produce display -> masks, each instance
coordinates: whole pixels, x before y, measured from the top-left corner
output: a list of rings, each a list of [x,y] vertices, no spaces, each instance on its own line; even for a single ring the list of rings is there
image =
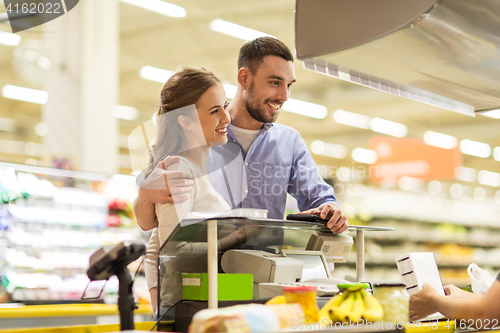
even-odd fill
[[[374,295],[376,296],[383,308],[385,313],[383,319],[385,322],[398,323],[405,323],[409,321],[409,296],[405,289],[403,284],[403,286],[397,287],[393,286],[375,287]]]
[[[339,285],[339,289],[343,290],[343,292],[331,298],[322,308],[319,313],[319,320],[322,324],[331,322],[336,323],[340,322],[345,323],[356,322],[354,323],[371,322],[376,322],[381,321],[384,317],[384,311],[379,301],[372,295],[366,292],[367,284],[359,284],[347,285]]]
[[[336,323],[344,323],[362,325],[371,322],[381,322],[384,317],[384,311],[380,302],[366,290],[368,284],[357,283],[353,284],[339,284],[340,293],[334,296],[318,311],[316,296],[316,287],[304,286],[291,286],[283,287],[283,294],[270,299],[264,304],[252,304],[240,305],[218,309],[204,309],[196,313],[189,328],[189,333],[222,332],[264,332],[289,331],[294,329],[321,328],[333,328]]]

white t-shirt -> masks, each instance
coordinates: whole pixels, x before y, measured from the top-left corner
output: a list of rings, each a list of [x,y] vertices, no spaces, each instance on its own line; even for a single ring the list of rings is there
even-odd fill
[[[148,244],[144,264],[148,289],[158,286],[157,276],[158,272],[157,265],[158,252],[161,246],[170,235],[180,221],[187,218],[190,212],[221,212],[230,210],[230,206],[225,201],[219,193],[215,190],[210,181],[208,175],[204,174],[189,161],[185,158],[181,157],[180,161],[169,166],[166,170],[182,170],[191,173],[193,177],[193,187],[189,194],[189,198],[185,201],[181,203],[172,204],[168,203],[164,204],[156,204],[155,209],[159,224],[157,228],[154,229]],[[192,244],[194,246],[202,244]],[[201,243],[206,246],[206,243]]]
[[[231,128],[237,140],[242,146],[246,153],[248,153],[248,151],[252,144],[259,135],[261,131],[261,129],[256,130],[252,130],[244,129],[231,125]]]

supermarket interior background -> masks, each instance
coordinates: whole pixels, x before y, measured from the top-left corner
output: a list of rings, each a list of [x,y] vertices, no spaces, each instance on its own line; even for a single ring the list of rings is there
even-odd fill
[[[103,244],[113,244],[125,239],[148,239],[134,222],[130,206],[137,192],[129,148],[141,147],[130,134],[142,124],[152,120],[164,79],[180,65],[203,66],[223,79],[229,100],[236,84],[238,50],[244,41],[255,36],[242,28],[243,36],[235,37],[239,30],[234,24],[274,36],[284,41],[295,54],[295,0],[241,0],[169,1],[180,7],[166,15],[136,6],[132,0],[93,2],[85,0],[69,13],[53,21],[12,35],[8,21],[0,22],[0,180],[4,190],[24,188],[31,196],[0,208],[0,255],[0,275],[6,275],[12,283],[0,296],[0,301],[30,301],[52,299],[79,299],[86,280],[89,255]],[[295,100],[313,104],[284,105],[277,122],[297,129],[310,149],[322,176],[335,184],[335,191],[351,224],[396,227],[394,232],[366,233],[366,277],[373,280],[400,280],[394,258],[409,252],[434,251],[443,282],[464,286],[470,281],[465,268],[474,262],[496,274],[499,268],[500,212],[500,115],[472,117],[305,70],[297,58],[294,63],[297,80],[290,95]],[[347,263],[337,265],[333,274],[340,278],[355,271],[355,248]],[[27,101],[16,99],[17,87],[36,89],[27,95],[35,99]],[[136,291],[147,303],[148,296],[144,281],[137,280]],[[431,173],[427,164],[452,167],[452,172]],[[381,179],[375,174],[384,168],[382,161],[394,176]],[[425,165],[412,163],[412,154],[405,154],[410,148],[414,155],[422,156]],[[291,199],[288,212],[297,211]],[[401,158],[391,157],[392,152],[405,155]],[[0,0],[0,12],[5,12],[5,5]],[[51,169],[30,169],[33,165]]]

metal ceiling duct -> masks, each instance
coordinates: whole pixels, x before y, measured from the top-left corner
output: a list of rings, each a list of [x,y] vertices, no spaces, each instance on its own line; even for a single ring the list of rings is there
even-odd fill
[[[475,112],[500,108],[500,0],[303,0],[296,0],[296,41],[297,57],[302,60],[306,69],[447,109],[473,116]]]

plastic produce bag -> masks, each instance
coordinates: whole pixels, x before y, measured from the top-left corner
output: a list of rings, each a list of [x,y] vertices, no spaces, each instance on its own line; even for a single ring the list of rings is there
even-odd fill
[[[469,265],[467,270],[468,274],[471,278],[471,286],[474,293],[481,295],[485,293],[491,286],[495,280],[495,278],[489,271],[481,269],[477,264],[473,263]]]

